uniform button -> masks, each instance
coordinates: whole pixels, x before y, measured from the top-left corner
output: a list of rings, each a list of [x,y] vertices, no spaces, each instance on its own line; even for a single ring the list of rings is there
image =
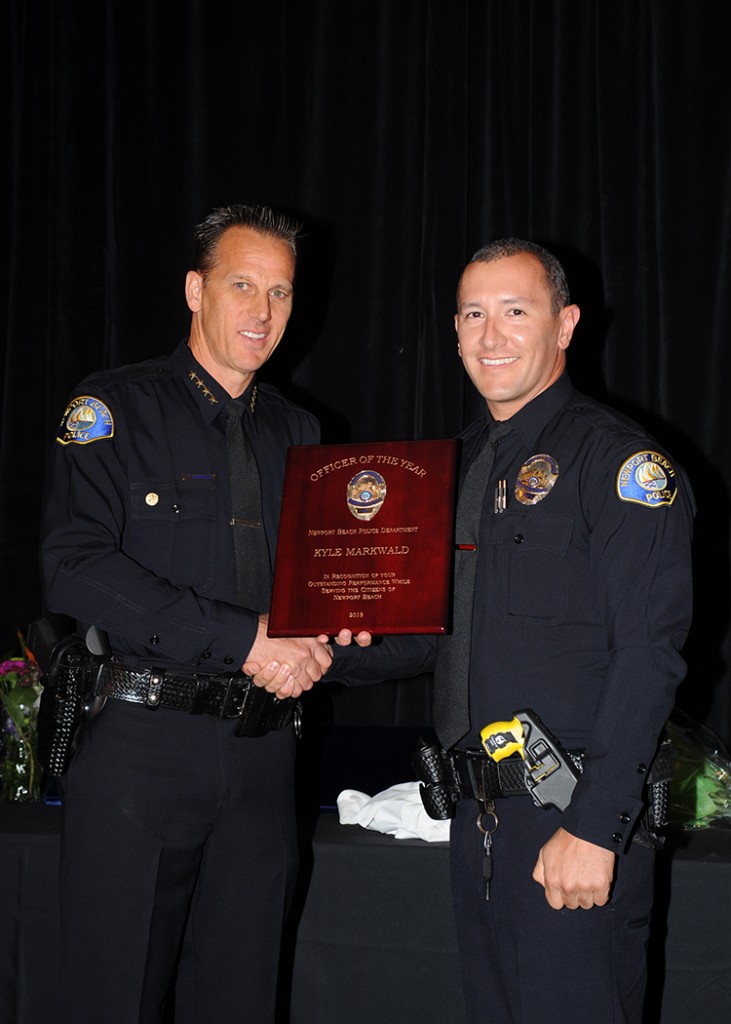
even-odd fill
[[[643,763],[639,763],[636,767],[636,772],[639,774],[645,774],[647,771],[647,766]]]
[[[516,544],[520,544],[523,542],[524,538],[525,537],[521,534],[516,534],[514,537],[514,541]]]
[[[174,504],[170,507],[174,513],[179,514],[181,510],[181,508],[179,504]]]
[[[160,643],[160,639],[158,635],[152,635],[149,639],[149,643],[153,645],[156,645]]]
[[[627,812],[623,812],[618,815],[618,819],[623,823],[629,823],[631,820],[631,816]]]
[[[224,660],[225,665],[229,665],[233,664],[234,659],[230,656],[227,656]]]
[[[201,656],[203,659],[207,659],[211,657],[211,653],[210,650],[207,650],[203,652]]]
[[[614,832],[611,837],[613,842],[617,844],[621,843],[623,841],[623,837],[622,833]]]

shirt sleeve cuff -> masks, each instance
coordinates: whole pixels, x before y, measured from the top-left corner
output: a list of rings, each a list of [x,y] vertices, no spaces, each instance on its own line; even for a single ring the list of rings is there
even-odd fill
[[[636,797],[617,793],[581,779],[575,789],[570,803],[564,812],[562,824],[566,831],[577,837],[618,853],[626,852],[644,808],[643,802]]]

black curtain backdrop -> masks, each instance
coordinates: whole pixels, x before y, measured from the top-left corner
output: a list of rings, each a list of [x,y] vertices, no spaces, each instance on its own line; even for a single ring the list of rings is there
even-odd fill
[[[2,396],[0,447],[0,653],[14,646],[14,631],[38,613],[37,536],[45,455],[73,383],[95,368],[132,362],[172,348],[188,329],[182,282],[190,263],[192,227],[215,205],[241,201],[281,206],[303,219],[305,230],[294,320],[264,376],[321,416],[326,441],[363,441],[452,436],[480,408],[457,357],[452,321],[456,278],[479,244],[506,234],[532,238],[562,256],[583,315],[568,358],[575,384],[644,422],[688,469],[698,498],[696,616],[687,651],[690,673],[678,699],[682,707],[731,743],[729,588],[730,433],[725,419],[729,381],[731,165],[727,4],[702,0],[313,0],[96,2],[6,0],[0,46],[4,147],[0,163]],[[419,725],[428,717],[429,679],[335,695],[344,721]]]

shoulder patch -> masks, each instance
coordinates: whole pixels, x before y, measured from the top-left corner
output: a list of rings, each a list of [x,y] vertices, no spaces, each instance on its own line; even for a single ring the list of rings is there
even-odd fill
[[[617,477],[616,488],[620,500],[650,507],[673,504],[677,493],[677,478],[675,469],[667,458],[661,454],[653,451],[637,451],[622,464]]]
[[[55,440],[61,445],[76,444],[87,444],[101,439],[114,437],[114,419],[109,409],[100,399],[85,395],[73,399],[63,415]]]

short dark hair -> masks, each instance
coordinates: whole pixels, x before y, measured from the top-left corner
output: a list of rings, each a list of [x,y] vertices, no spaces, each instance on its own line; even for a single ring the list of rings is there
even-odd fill
[[[478,262],[489,262],[525,253],[532,255],[540,262],[544,270],[551,299],[551,312],[556,317],[562,308],[570,303],[570,294],[564,269],[560,261],[550,252],[536,243],[516,238],[497,239],[478,249],[470,259],[468,265]],[[459,297],[460,276],[457,292]]]
[[[236,204],[215,208],[195,229],[194,235],[195,243],[195,269],[204,276],[214,267],[217,246],[223,234],[232,227],[247,227],[264,235],[281,240],[289,246],[295,259],[297,254],[297,242],[301,226],[286,214],[274,211],[266,206]]]

